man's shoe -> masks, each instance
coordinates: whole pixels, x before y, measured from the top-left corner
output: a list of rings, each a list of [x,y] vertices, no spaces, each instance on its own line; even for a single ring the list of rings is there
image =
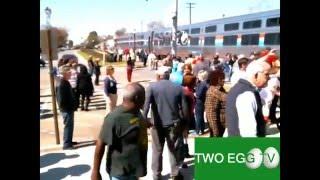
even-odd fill
[[[72,142],[72,145],[77,145],[79,143],[77,142]]]
[[[153,176],[153,180],[161,180],[161,175],[159,176]]]
[[[183,170],[184,169],[188,168],[187,164],[183,163],[182,166]]]
[[[172,176],[172,180],[183,180],[184,178],[180,172],[179,173],[177,176]]]

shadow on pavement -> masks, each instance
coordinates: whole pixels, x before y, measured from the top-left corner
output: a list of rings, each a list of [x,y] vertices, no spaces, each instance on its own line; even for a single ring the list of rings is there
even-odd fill
[[[94,94],[93,97],[104,96],[101,94]]]
[[[97,107],[96,110],[105,110],[107,108],[104,106],[99,106],[101,107]]]
[[[46,109],[42,109],[41,108],[40,113],[47,113],[51,111],[52,110]]]
[[[99,103],[105,103],[105,100],[97,99],[97,101],[92,101],[91,100],[90,105],[92,104]]]
[[[139,83],[146,82],[150,82],[152,80],[142,80],[140,81],[135,81],[133,82]]]
[[[189,166],[188,168],[184,169],[181,170],[183,177],[184,175],[184,180],[193,180],[194,178],[194,165]]]
[[[49,169],[47,172],[43,173],[40,174],[40,179],[43,180],[59,180],[64,178],[70,175],[73,176],[80,176],[80,175],[85,173],[89,171],[90,170],[90,166],[88,165],[84,165],[84,164],[82,165],[78,165],[72,166],[68,168],[57,168]]]
[[[45,119],[53,117],[53,114],[51,113],[47,114],[40,115],[40,119]]]
[[[180,171],[183,176],[184,180],[193,180],[194,178],[194,167],[193,160],[189,160],[191,161],[187,161],[184,163],[188,164],[188,168],[183,169],[182,167],[180,170]],[[171,178],[170,174],[167,174],[162,176],[162,180],[167,180],[171,179]],[[189,164],[191,163],[192,165]]]
[[[46,154],[42,156],[40,156],[40,168],[41,168],[51,165],[58,163],[59,161],[64,159],[75,158],[79,157],[79,155],[67,155],[64,153],[49,153],[47,154]]]
[[[48,95],[40,95],[40,97],[51,97],[53,95],[50,94]]]
[[[97,106],[101,107],[99,106],[105,106],[106,105],[105,101],[104,103],[96,103],[90,104],[92,103],[88,104],[92,107],[95,106],[96,107]]]
[[[170,179],[170,174],[165,174],[167,175],[162,175],[162,179],[161,177],[162,180],[166,180]]]
[[[272,135],[275,134],[280,133],[279,129],[276,127],[270,127],[272,128],[268,127],[266,130],[266,134],[268,135]]]
[[[76,145],[73,146],[78,149],[81,148],[90,146],[94,146],[96,143],[96,141],[94,140],[90,141],[86,141],[78,142],[78,144]]]

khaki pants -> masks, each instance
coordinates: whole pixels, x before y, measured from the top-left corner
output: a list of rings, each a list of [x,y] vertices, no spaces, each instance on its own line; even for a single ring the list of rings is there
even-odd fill
[[[106,114],[107,114],[113,111],[117,104],[117,100],[118,96],[117,94],[113,94],[109,93],[107,97],[105,94],[106,104]]]

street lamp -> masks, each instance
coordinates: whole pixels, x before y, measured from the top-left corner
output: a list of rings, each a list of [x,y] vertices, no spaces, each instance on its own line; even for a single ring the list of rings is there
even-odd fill
[[[172,18],[173,22],[172,31],[172,41],[171,45],[172,45],[171,49],[171,53],[172,55],[176,55],[177,51],[177,28],[178,12],[178,0],[175,0],[175,10],[174,14]]]
[[[172,18],[173,22],[172,27],[172,36],[171,49],[171,53],[172,55],[176,55],[177,51],[177,37],[176,39],[177,35],[176,36],[177,32],[177,28],[178,12],[178,0],[175,0],[175,11]],[[147,2],[149,1],[147,0],[146,0]]]
[[[57,111],[56,102],[56,96],[53,73],[53,65],[52,60],[53,48],[51,42],[52,42],[51,35],[52,31],[51,33],[50,17],[51,19],[52,10],[48,7],[46,7],[45,12],[47,16],[46,20],[47,26],[47,39],[48,57],[49,63],[50,81],[50,85],[52,97],[52,106],[54,119],[54,123],[56,139],[56,144],[60,144],[59,132],[58,123]]]
[[[46,19],[46,23],[49,28],[51,26],[50,23],[50,22],[52,11],[49,7],[46,7],[45,12],[47,16]]]
[[[133,51],[135,54],[136,46],[136,29],[132,30],[134,31],[133,38],[134,38]]]

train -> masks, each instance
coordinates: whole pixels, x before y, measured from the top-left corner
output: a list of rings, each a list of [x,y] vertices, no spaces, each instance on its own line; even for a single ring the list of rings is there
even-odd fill
[[[187,44],[183,45],[178,43],[176,55],[178,56],[185,57],[189,54],[200,54],[206,58],[212,58],[216,53],[223,54],[227,53],[240,54],[248,56],[254,51],[258,51],[267,47],[280,50],[280,9],[266,11],[253,13],[230,17],[227,17],[201,22],[185,25],[178,26],[178,31],[188,34]],[[152,31],[129,33],[115,38],[116,46],[122,48],[142,48],[151,50],[160,55],[170,54],[171,50],[172,27],[168,27],[166,28],[156,29]]]

